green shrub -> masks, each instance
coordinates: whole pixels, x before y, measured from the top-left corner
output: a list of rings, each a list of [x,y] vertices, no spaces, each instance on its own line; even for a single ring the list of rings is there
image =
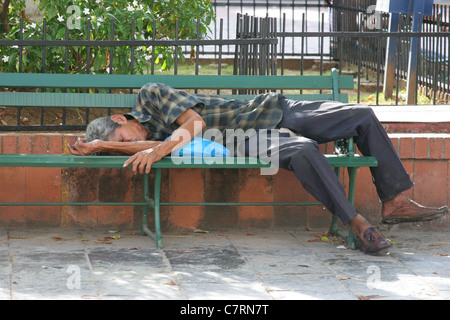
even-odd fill
[[[90,25],[90,40],[150,40],[154,33],[157,40],[175,39],[175,25],[178,18],[178,39],[197,39],[197,19],[199,19],[202,38],[207,34],[209,26],[215,17],[210,0],[136,0],[132,1],[116,0],[80,0],[76,1],[48,0],[40,0],[40,6],[47,24],[45,40],[65,40],[67,28],[70,40],[88,40],[88,25]],[[87,48],[71,46],[68,50],[68,73],[87,73],[87,64],[89,60],[89,72],[94,73],[115,73],[124,74],[131,73],[131,48],[124,46],[114,48],[112,55],[110,47],[90,47],[89,57]],[[170,69],[177,53],[182,62],[184,58],[180,46],[176,53],[174,47],[151,47],[141,46],[134,49],[133,73],[142,73],[149,70],[153,48],[155,52],[155,64],[162,70]],[[24,0],[11,0],[8,17],[10,31],[6,34],[6,25],[0,30],[2,38],[13,40],[20,38],[20,17],[23,16]],[[23,72],[43,72],[43,50],[41,46],[22,46]],[[45,71],[51,73],[65,72],[65,47],[48,46],[46,50],[45,63]],[[6,47],[0,48],[0,72],[19,72],[19,46]],[[23,40],[44,40],[43,22],[34,22],[24,19]],[[134,33],[132,27],[133,19],[135,24]],[[113,36],[111,32],[112,24],[114,28]],[[156,27],[153,31],[154,21]]]

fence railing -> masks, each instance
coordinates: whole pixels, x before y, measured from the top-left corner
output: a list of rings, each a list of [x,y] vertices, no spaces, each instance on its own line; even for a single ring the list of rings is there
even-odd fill
[[[268,15],[277,19],[279,44],[277,48],[278,58],[281,63],[281,74],[285,74],[285,68],[293,68],[303,74],[310,71],[311,60],[315,60],[317,67],[314,72],[324,73],[330,61],[335,61],[341,72],[346,72],[354,75],[357,85],[356,101],[360,102],[367,93],[362,91],[372,91],[374,98],[370,103],[380,104],[402,104],[408,69],[410,42],[411,17],[407,15],[400,15],[399,33],[388,36],[389,14],[375,13],[376,0],[336,0],[330,1],[304,0],[213,0],[217,15],[225,19],[225,25],[234,24],[233,12],[256,14],[260,16]],[[424,17],[421,31],[415,36],[420,39],[418,54],[418,90],[419,96],[415,98],[417,104],[432,104],[448,103],[450,92],[449,64],[450,42],[450,5],[435,4],[432,16]],[[395,56],[394,92],[393,99],[380,101],[380,94],[383,89],[387,40],[390,38],[398,42],[398,49]],[[214,54],[214,48],[204,48],[203,54]],[[383,34],[379,37],[372,34]]]
[[[363,34],[356,37],[336,38],[331,41],[331,53],[334,59],[338,59],[342,63],[358,67],[358,71],[364,72],[357,80],[367,80],[377,75],[377,90],[380,85],[378,77],[384,75],[387,56],[387,42],[388,38],[396,42],[398,47],[395,57],[395,104],[399,103],[403,95],[398,92],[404,88],[404,83],[408,76],[408,70],[411,38],[418,38],[419,45],[416,52],[411,53],[418,56],[417,77],[418,86],[416,91],[430,103],[445,103],[449,102],[450,86],[449,63],[450,33],[450,6],[435,4],[432,15],[423,17],[422,28],[415,34],[411,34],[412,15],[400,14],[398,20],[398,33],[389,32],[390,14],[374,12],[376,0],[355,1],[345,0],[339,0],[334,2],[331,18],[331,31],[346,32],[351,31]],[[370,33],[380,34],[380,38],[371,36]],[[390,96],[391,90],[386,90],[385,94]],[[416,98],[416,103],[420,103],[420,99]],[[378,91],[376,97],[378,105]]]

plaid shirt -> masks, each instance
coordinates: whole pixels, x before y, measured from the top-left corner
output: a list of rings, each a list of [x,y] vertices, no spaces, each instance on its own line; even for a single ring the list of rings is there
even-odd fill
[[[128,114],[137,120],[149,130],[155,140],[164,140],[175,130],[180,126],[174,121],[188,109],[192,109],[202,117],[206,124],[206,129],[219,129],[225,138],[227,129],[241,129],[245,131],[249,129],[274,129],[281,120],[282,116],[282,111],[278,104],[279,95],[275,93],[262,94],[249,101],[228,99],[218,96],[211,95],[191,94],[160,83],[150,83],[142,86],[134,108]]]

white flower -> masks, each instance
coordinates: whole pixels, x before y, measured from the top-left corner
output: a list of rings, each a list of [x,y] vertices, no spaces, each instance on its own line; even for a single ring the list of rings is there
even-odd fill
[[[2,61],[6,63],[9,61],[9,56],[3,56]]]
[[[135,0],[133,1],[133,5],[135,8],[138,4],[139,3]]]
[[[96,0],[96,2],[98,5],[101,1],[102,0]]]
[[[60,22],[63,22],[64,21],[64,17],[59,14],[58,13],[58,18],[56,19]]]
[[[128,5],[127,10],[131,12],[135,11],[135,8],[130,5]]]
[[[33,22],[30,26],[30,28],[31,28],[35,29],[37,26],[37,24]]]
[[[86,8],[83,10],[83,12],[85,15],[89,15],[90,13],[90,9]]]

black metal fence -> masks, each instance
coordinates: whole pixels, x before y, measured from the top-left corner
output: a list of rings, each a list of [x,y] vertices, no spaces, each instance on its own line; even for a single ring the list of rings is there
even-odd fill
[[[398,46],[395,56],[395,91],[393,96],[397,105],[405,99],[403,92],[408,73],[411,38],[418,38],[418,44],[417,52],[413,52],[418,58],[417,71],[418,95],[414,104],[431,103],[447,103],[449,99],[450,89],[449,60],[450,28],[450,5],[434,5],[433,15],[423,17],[422,28],[415,33],[411,33],[412,16],[407,14],[399,14],[399,29],[393,33],[389,30],[390,14],[375,12],[376,0],[355,1],[345,0],[336,0],[331,11],[330,23],[331,31],[342,32],[342,36],[331,39],[331,56],[349,69],[353,66],[358,66],[358,84],[369,81],[376,82],[376,103],[378,104],[379,93],[383,88],[383,80],[387,56],[387,40],[396,41]],[[350,32],[355,32],[352,36]]]
[[[410,43],[413,36],[419,39],[417,74],[417,94],[414,104],[445,104],[449,101],[450,91],[449,57],[450,43],[450,5],[435,4],[432,16],[423,17],[422,27],[417,34],[411,33],[411,15],[400,15],[399,31],[390,34],[388,28],[390,20],[390,14],[375,12],[377,0],[328,0],[212,0],[218,16],[224,17],[226,26],[233,22],[232,12],[256,14],[260,16],[269,15],[277,18],[279,44],[277,49],[278,59],[281,63],[281,74],[285,74],[285,68],[293,68],[301,74],[312,72],[310,66],[313,61],[316,67],[313,71],[321,74],[329,69],[329,66],[337,66],[341,72],[352,74],[356,78],[357,89],[355,101],[376,104],[405,104],[405,83],[407,79]],[[398,42],[398,49],[395,55],[394,95],[382,95],[384,80],[387,42],[389,38]],[[214,54],[215,52],[205,48],[204,54]]]

